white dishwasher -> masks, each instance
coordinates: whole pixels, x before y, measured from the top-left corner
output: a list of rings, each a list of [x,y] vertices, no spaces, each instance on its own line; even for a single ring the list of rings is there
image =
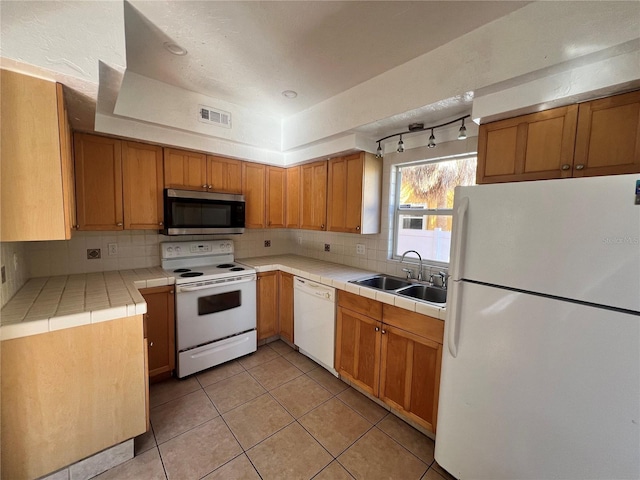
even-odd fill
[[[294,334],[295,344],[299,347],[300,352],[317,362],[336,376],[339,376],[334,368],[335,318],[335,289],[300,277],[294,277]]]

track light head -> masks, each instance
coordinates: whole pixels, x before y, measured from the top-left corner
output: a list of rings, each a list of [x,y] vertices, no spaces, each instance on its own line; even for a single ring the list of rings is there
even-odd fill
[[[431,129],[431,134],[429,138],[429,141],[427,146],[428,148],[432,148],[436,147],[435,138],[433,131],[433,129]]]
[[[398,153],[403,153],[405,149],[403,140],[402,139],[402,135],[400,135],[400,139],[398,143],[397,150]]]
[[[462,120],[462,124],[459,130],[458,140],[463,140],[467,138],[466,129],[465,125],[464,124],[464,117]]]
[[[381,144],[382,143],[378,142],[378,146],[376,152],[376,158],[382,158],[382,151]]]

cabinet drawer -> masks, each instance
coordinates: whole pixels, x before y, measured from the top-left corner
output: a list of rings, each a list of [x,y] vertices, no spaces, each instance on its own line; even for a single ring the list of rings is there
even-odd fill
[[[340,290],[338,290],[338,306],[357,312],[374,319],[378,320],[382,320],[382,303],[371,299]]]
[[[443,343],[444,325],[444,321],[425,315],[410,311],[397,307],[385,304],[383,308],[383,323],[396,327],[434,341],[441,344]]]

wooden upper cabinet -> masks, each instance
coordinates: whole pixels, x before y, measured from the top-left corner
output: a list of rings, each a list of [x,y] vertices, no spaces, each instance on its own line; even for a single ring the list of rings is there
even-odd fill
[[[74,147],[78,226],[79,230],[122,230],[124,226],[122,184],[122,166],[121,141],[116,139],[87,134],[77,133],[74,136]]]
[[[217,156],[208,155],[207,158],[208,184],[208,191],[213,192],[240,194],[243,192],[243,161]]]
[[[163,162],[162,147],[142,143],[122,141],[124,213],[125,229],[161,229],[163,224]]]
[[[295,167],[286,168],[286,215],[285,228],[300,228],[300,175],[301,169],[300,165]]]
[[[246,203],[245,212],[245,228],[265,228],[265,204],[266,166],[258,163],[243,162],[242,174],[243,182],[243,186],[242,193],[244,194]]]
[[[300,166],[301,172],[300,187],[301,191],[300,198],[300,227],[304,229],[317,230],[326,230],[327,190],[327,161],[321,161]]]
[[[269,228],[284,228],[286,219],[286,185],[287,179],[286,170],[283,168],[268,166],[266,173],[266,226]]]
[[[574,176],[587,176],[634,173],[640,172],[640,90],[629,93],[610,97],[579,104],[578,122],[575,151]]]
[[[1,241],[56,240],[70,239],[71,229],[75,223],[74,214],[73,164],[71,158],[70,133],[61,85],[14,72],[0,70],[1,104],[0,132],[2,148],[0,202]]]
[[[278,272],[279,278],[279,332],[281,336],[291,343],[294,343],[294,298],[293,275],[282,271]]]
[[[257,318],[258,340],[263,340],[277,335],[279,331],[278,310],[278,276],[275,270],[270,272],[263,272],[258,274],[257,283]]]
[[[578,109],[577,105],[572,105],[486,124],[480,126],[478,141],[478,154],[477,183],[490,183],[559,178],[572,176],[574,150]]]
[[[208,187],[207,170],[207,155],[194,152],[169,148],[164,148],[164,187],[169,188],[206,191]]]
[[[327,223],[329,231],[367,234],[380,233],[380,203],[381,197],[382,163],[381,159],[376,159],[373,155],[363,152],[329,160],[328,165]]]

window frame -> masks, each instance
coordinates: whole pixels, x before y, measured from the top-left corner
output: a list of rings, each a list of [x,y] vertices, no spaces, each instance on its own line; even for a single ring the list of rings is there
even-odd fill
[[[434,215],[443,216],[453,216],[454,209],[438,209],[400,208],[400,197],[402,182],[402,169],[408,167],[412,167],[455,160],[463,160],[471,158],[477,158],[477,152],[470,152],[463,154],[439,157],[431,159],[404,163],[394,165],[395,173],[394,211],[392,228],[393,232],[391,259],[400,261],[402,256],[397,254],[398,238],[400,215],[410,213],[416,216]],[[449,263],[430,259],[423,258],[422,263],[429,266],[447,268],[449,267]],[[405,257],[405,262],[419,264],[417,257]]]

